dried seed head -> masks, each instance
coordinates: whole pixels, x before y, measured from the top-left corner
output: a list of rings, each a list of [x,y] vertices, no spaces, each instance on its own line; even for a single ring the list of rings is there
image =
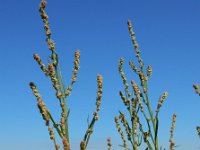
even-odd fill
[[[51,39],[48,44],[50,50],[54,51],[55,47],[55,44]]]
[[[135,68],[135,66],[133,62],[131,61],[130,60],[129,65],[132,67],[130,68]]]
[[[127,84],[127,80],[125,75],[122,69],[123,63],[123,58],[120,58],[120,63],[118,69],[120,74],[123,81],[123,83],[125,87],[126,92],[128,93],[129,92],[128,89],[129,85]]]
[[[48,66],[49,71],[51,75],[54,75],[55,74],[53,64],[49,63]]]
[[[124,59],[122,58],[120,58],[120,64],[118,65],[123,65],[124,61]]]
[[[58,84],[54,84],[53,87],[54,87],[57,92],[60,87]]]
[[[141,86],[144,86],[145,82],[144,78],[145,80],[143,72],[140,72],[139,75],[141,83]]]
[[[34,54],[33,57],[37,62],[40,62],[41,60],[38,54]]]
[[[81,51],[77,50],[75,52],[75,61],[78,65],[79,64],[80,58],[80,52]],[[75,63],[75,65],[76,65],[76,64]]]
[[[115,117],[116,128],[117,128],[119,135],[120,133],[121,138],[123,141],[124,145],[128,145],[126,143],[126,140],[123,132],[120,126],[119,122],[119,118],[117,117]]]
[[[42,114],[43,120],[45,120],[47,127],[49,124],[50,120],[49,116],[49,112],[46,107],[45,103],[40,99],[38,101],[38,105],[37,103],[40,113]]]
[[[152,67],[149,65],[147,69],[147,76],[150,77],[152,73]]]
[[[131,129],[130,129],[127,121],[124,114],[125,113],[119,112],[120,114],[119,118],[121,121],[121,122],[125,128],[126,133],[128,137],[128,140],[131,140]]]
[[[140,64],[139,65],[140,68],[143,68],[144,66],[144,64],[140,62],[142,62],[142,59],[139,59]]]
[[[43,21],[47,21],[48,20],[48,16],[47,15],[44,11],[45,10],[41,10],[41,14],[42,12],[41,17],[43,20]]]
[[[74,55],[75,59],[74,57],[74,62],[73,75],[71,79],[73,85],[74,82],[76,82],[77,74],[79,69],[80,59],[80,51],[78,50],[77,49]]]
[[[65,117],[65,113],[63,111],[61,114],[62,117]]]
[[[162,96],[160,98],[158,102],[156,112],[156,114],[157,116],[163,103],[168,95],[168,92],[164,92]]]
[[[131,21],[129,20],[127,21],[128,27],[132,27]]]
[[[196,84],[193,85],[193,86],[197,94],[200,95],[200,90],[198,85]]]
[[[59,100],[60,98],[61,100],[62,94],[61,92],[57,92],[56,95],[56,96]]]
[[[164,92],[164,95],[163,93],[162,98],[163,100],[166,99],[167,95],[168,97],[168,92]]]
[[[200,136],[200,127],[198,125],[196,128],[199,136]]]
[[[112,146],[110,136],[107,140],[108,150],[112,150],[111,149]]]
[[[94,119],[97,120],[99,119],[98,114],[99,113],[95,112],[92,114],[94,115]]]
[[[47,18],[45,16],[46,14],[44,10],[46,5],[46,0],[42,0],[39,7],[39,10],[41,14],[41,19],[42,17],[43,21],[46,21]]]
[[[65,122],[64,118],[61,118],[60,121],[61,124],[64,124]]]
[[[54,133],[52,127],[48,126],[49,136],[50,134],[50,139],[53,140],[55,138]]]
[[[86,142],[85,141],[81,141],[80,146],[80,150],[86,150]]]
[[[162,96],[160,97],[159,102],[162,104],[168,95],[168,92],[164,92]]]
[[[200,89],[199,88],[197,84],[193,84],[194,89],[196,90]]]
[[[136,97],[140,94],[140,90],[136,83],[132,80],[131,82],[132,84],[133,90],[134,88],[134,93],[136,96]]]
[[[40,7],[44,9],[45,7],[47,2],[45,1],[47,0],[42,0],[40,4]]]
[[[119,118],[116,116],[115,118],[115,122],[118,122]]]
[[[46,35],[49,36],[51,35],[51,33],[50,29],[47,29],[46,31]]]
[[[100,84],[101,86],[102,82],[103,79],[101,75],[97,75],[97,80],[99,86]]]
[[[68,90],[66,90],[65,94],[66,96],[70,96],[70,91]]]
[[[42,61],[38,54],[34,54],[33,56],[34,58],[37,62],[41,69],[45,74],[47,77],[48,75],[48,71],[45,66],[42,62]]]
[[[123,58],[120,58],[120,60],[118,68],[119,72],[122,72],[122,67],[124,62]]]
[[[71,91],[72,90],[72,86],[70,84],[67,88],[67,90]]]
[[[134,33],[132,28],[132,24],[130,20],[128,20],[127,25],[128,23],[128,28],[130,33],[133,44],[137,54],[139,53],[138,48],[138,43],[136,42],[135,33]]]
[[[97,75],[97,91],[96,104],[96,111],[97,113],[100,109],[101,100],[102,96],[102,84],[103,80],[102,82],[103,79],[101,75]]]
[[[48,64],[48,70],[51,80],[53,84],[53,86],[56,91],[58,91],[59,88],[58,79],[56,78],[55,71],[54,71],[54,65],[50,63]],[[59,96],[59,95],[58,95]],[[58,97],[59,98],[59,97]]]
[[[49,132],[52,132],[53,131],[52,127],[49,126],[48,129]]]
[[[136,40],[135,33],[133,31],[132,25],[130,20],[128,20],[127,25],[128,23],[128,28],[132,41],[136,54],[136,58],[137,57],[140,68],[140,70],[143,70],[143,65],[144,67],[143,61],[140,56],[140,52],[138,44]]]
[[[32,82],[30,82],[29,85],[32,90],[33,94],[34,94],[38,101],[41,100],[41,97],[34,83]]]
[[[63,146],[64,150],[70,150],[70,146],[68,141],[66,137],[64,137],[62,138]]]
[[[29,83],[29,84],[31,88],[32,89],[36,88],[35,84],[32,82]]]
[[[96,101],[97,111],[96,109],[97,113],[100,109],[101,101],[99,100]]]
[[[174,131],[176,120],[176,114],[173,114],[172,123],[170,131],[170,141],[169,139],[170,145],[170,150],[174,150],[175,143],[174,140]]]
[[[132,69],[133,70],[137,73],[139,73],[139,71],[132,61],[130,61],[129,64]]]

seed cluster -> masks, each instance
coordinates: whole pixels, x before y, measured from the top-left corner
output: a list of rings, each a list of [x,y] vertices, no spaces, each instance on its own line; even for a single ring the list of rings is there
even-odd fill
[[[130,92],[129,94],[128,89],[129,85],[128,85],[126,77],[122,69],[124,62],[123,58],[120,58],[120,61],[118,69],[120,74],[123,81],[123,83],[125,87],[126,93],[127,91],[130,96]]]
[[[73,73],[72,75],[70,84],[66,87],[65,86],[61,71],[58,62],[58,56],[55,49],[55,43],[51,38],[51,34],[52,34],[50,29],[48,16],[46,13],[45,8],[47,3],[46,0],[41,0],[41,2],[39,6],[39,10],[41,18],[44,24],[44,28],[46,37],[46,41],[49,49],[51,52],[50,58],[48,61],[48,67],[46,68],[38,54],[34,54],[33,56],[43,72],[51,79],[53,88],[54,88],[56,92],[55,96],[59,99],[60,105],[61,110],[62,110],[60,119],[59,123],[56,122],[50,112],[46,107],[44,102],[43,102],[39,93],[35,85],[31,81],[30,86],[38,102],[38,107],[42,116],[46,123],[50,137],[50,139],[54,141],[54,145],[56,150],[57,150],[61,147],[56,142],[53,128],[49,124],[52,123],[54,128],[55,129],[62,140],[62,142],[64,150],[70,150],[69,138],[68,127],[68,123],[69,109],[67,106],[66,100],[67,96],[70,96],[73,86],[73,85],[76,81],[80,63],[80,51],[76,49],[74,56],[74,62]],[[97,79],[97,85],[98,85],[96,101],[96,109],[93,115],[94,115],[92,120],[88,127],[88,128],[84,137],[84,139],[81,143],[82,150],[85,150],[87,146],[90,136],[93,132],[93,128],[95,123],[98,119],[98,113],[100,110],[101,101],[102,95],[102,76],[98,74]]]
[[[42,62],[42,60],[39,56],[38,54],[34,54],[33,57],[37,62],[41,69],[45,74],[47,77],[49,74],[48,70]]]
[[[137,67],[136,67],[132,61],[130,61],[129,64],[133,71],[137,74],[139,74],[139,71]]]
[[[128,20],[128,23],[127,21],[129,32],[132,40],[132,44],[133,43],[136,54],[136,56],[138,59],[139,65],[141,70],[142,70],[144,65],[143,66],[143,61],[140,56],[140,52],[138,44],[136,40],[135,33],[133,31],[132,24],[130,20]]]
[[[62,141],[64,150],[70,150],[70,146],[68,141],[66,137],[63,137]]]
[[[117,130],[118,128],[118,133],[119,133],[123,142],[123,144],[126,148],[127,146],[127,144],[126,139],[124,135],[124,132],[123,132],[119,123],[119,118],[117,117],[115,117],[115,122]]]
[[[149,64],[147,70],[147,77],[150,77],[152,73],[152,68]]]
[[[80,59],[80,51],[78,50],[77,49],[74,55],[74,63],[73,74],[71,79],[71,83],[67,88],[65,92],[65,96],[70,96],[72,89],[73,84],[76,82],[77,74],[79,69]]]
[[[77,73],[79,68],[80,60],[80,52],[78,49],[75,53],[75,58],[74,65],[73,74],[72,81],[73,83],[76,82]]]
[[[45,121],[47,126],[48,126],[50,121],[49,118],[49,113],[44,102],[43,102],[41,97],[34,83],[33,82],[29,82],[31,83],[29,84],[31,89],[32,89],[33,93],[37,99],[38,103],[37,105],[38,105],[39,110],[42,115],[42,116]]]
[[[124,113],[122,113],[120,112],[119,118],[121,121],[121,122],[125,128],[126,133],[129,141],[131,140],[131,129],[125,117]]]
[[[112,150],[112,148],[111,139],[109,138],[108,137],[107,142],[108,150]]]
[[[49,126],[48,129],[51,141],[52,140],[55,138],[53,128]]]
[[[200,90],[198,85],[197,84],[193,84],[193,86],[197,94],[200,95]]]
[[[134,72],[139,78],[140,84],[138,84],[133,80],[131,80],[132,89],[131,93],[130,91],[126,76],[122,69],[124,64],[124,62],[123,58],[120,58],[118,69],[122,79],[124,87],[124,92],[120,91],[119,94],[125,106],[126,106],[131,119],[131,122],[128,121],[127,118],[124,113],[120,112],[120,113],[119,117],[116,117],[115,120],[116,126],[120,135],[124,145],[127,145],[126,140],[126,139],[122,130],[120,126],[119,119],[120,119],[122,125],[124,126],[125,132],[127,136],[128,141],[130,142],[132,146],[131,148],[134,150],[138,149],[142,141],[138,139],[143,139],[144,141],[147,145],[147,149],[153,149],[157,150],[159,149],[158,140],[158,114],[165,100],[168,95],[167,91],[162,95],[158,101],[158,103],[155,116],[154,114],[151,107],[149,99],[148,90],[148,81],[152,74],[152,69],[151,65],[148,65],[148,66],[145,73],[144,68],[144,64],[142,59],[140,55],[140,52],[138,44],[136,40],[135,34],[133,31],[131,23],[129,19],[127,23],[128,24],[128,28],[132,41],[135,50],[136,56],[139,66],[138,68],[132,61],[128,61],[131,68]],[[143,126],[140,121],[140,114],[143,115],[143,116],[147,123],[145,127],[147,127],[148,131],[147,132],[143,130]]]
[[[160,98],[158,102],[157,108],[156,111],[157,115],[158,113],[159,112],[161,107],[163,103],[167,97],[168,96],[168,92],[164,92],[162,96]]]
[[[80,142],[80,146],[81,150],[85,150],[86,148],[91,135],[93,132],[93,128],[95,123],[99,118],[98,113],[100,109],[101,102],[102,96],[102,91],[103,79],[101,75],[97,75],[97,90],[96,105],[96,109],[94,113],[93,114],[93,118],[89,124],[89,119],[88,122],[88,127],[85,134],[83,139],[81,143]]]
[[[96,111],[98,112],[100,109],[102,94],[102,81],[103,79],[101,75],[98,75],[97,78],[97,85],[98,87],[97,92],[96,105]]]
[[[170,141],[170,150],[174,150],[175,145],[174,138],[174,132],[176,120],[176,114],[173,114],[172,123],[170,131],[170,138],[169,143]]]
[[[81,141],[80,146],[80,150],[86,150],[86,142],[85,141]]]

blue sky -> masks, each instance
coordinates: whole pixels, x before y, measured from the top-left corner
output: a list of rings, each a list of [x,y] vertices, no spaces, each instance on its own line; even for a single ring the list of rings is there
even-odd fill
[[[168,91],[169,95],[160,113],[160,128],[159,132],[160,140],[160,144],[168,149],[169,131],[173,112],[177,114],[177,121],[175,129],[175,141],[179,150],[196,149],[200,148],[199,139],[196,132],[196,126],[200,124],[200,97],[196,95],[192,86],[193,83],[200,83],[200,50],[199,38],[200,32],[200,2],[197,0],[186,1],[182,0],[154,1],[138,1],[134,0],[120,1],[109,0],[93,1],[89,0],[83,1],[78,0],[70,1],[59,0],[59,1],[48,0],[47,11],[49,16],[50,26],[53,33],[52,37],[56,43],[56,48],[59,55],[60,63],[66,84],[68,84],[72,73],[73,61],[73,54],[76,49],[80,49],[81,55],[81,66],[79,74],[71,96],[68,100],[69,107],[71,108],[70,121],[70,135],[72,143],[72,149],[78,149],[79,143],[83,137],[87,126],[87,116],[92,114],[95,109],[96,85],[96,74],[102,74],[103,78],[103,96],[100,114],[99,115],[100,119],[97,123],[89,145],[88,150],[101,150],[106,149],[106,141],[107,137],[111,137],[115,150],[121,149],[117,146],[121,141],[114,124],[114,116],[118,115],[118,110],[125,110],[118,93],[123,89],[122,81],[118,72],[118,66],[119,58],[123,57],[125,61],[124,70],[129,81],[133,79],[137,81],[137,77],[131,70],[128,64],[130,60],[137,62],[128,31],[126,22],[129,18],[132,22],[133,26],[139,46],[141,50],[141,55],[146,65],[151,64],[153,71],[149,84],[150,95],[152,106],[156,106],[158,98],[164,91]],[[40,0],[30,1],[25,0],[15,1],[17,0],[6,1],[0,0],[0,15],[1,21],[0,25],[1,57],[0,65],[1,69],[0,88],[0,116],[1,120],[0,127],[0,149],[9,150],[41,150],[52,149],[53,145],[49,138],[47,130],[36,106],[36,100],[31,91],[28,85],[30,81],[35,82],[48,108],[56,115],[60,111],[57,99],[54,96],[54,92],[51,86],[51,82],[45,77],[32,57],[33,53],[38,53],[45,62],[50,54],[45,42],[45,37],[43,29],[43,25],[39,15],[38,8]]]

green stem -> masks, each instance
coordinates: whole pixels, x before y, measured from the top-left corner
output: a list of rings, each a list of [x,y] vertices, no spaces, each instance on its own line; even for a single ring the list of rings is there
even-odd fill
[[[132,123],[132,132],[133,144],[132,143],[133,150],[135,150],[134,146],[135,138],[133,131],[134,133],[134,119],[131,119]]]
[[[155,150],[158,150],[158,139],[155,134],[156,134],[156,125],[154,120],[153,113],[151,110],[150,105],[148,98],[148,94],[147,93],[149,92],[147,91],[145,95],[146,97],[148,111],[150,115],[151,123],[152,121],[154,131],[154,135],[156,139],[152,141],[154,141],[154,144]]]
[[[91,133],[92,135],[94,125],[96,120],[95,121],[95,117],[94,116],[88,128],[88,129],[92,131],[90,132],[86,131],[83,141],[86,141],[86,145],[85,148],[86,148],[90,138]]]
[[[148,127],[150,134],[151,139],[154,145],[155,145],[154,139],[152,134],[150,125],[147,117],[144,111],[142,113],[144,116],[147,122]]]
[[[65,89],[64,84],[60,70],[58,62],[58,57],[55,51],[54,49],[52,52],[52,56],[55,55],[57,56],[57,58],[56,56],[57,60],[53,60],[53,61],[57,61],[57,66],[54,66],[55,70],[56,77],[58,80],[58,84],[60,88],[60,91],[62,95],[61,99],[63,100],[61,102],[65,103],[64,104],[64,111],[65,117],[64,115],[65,125],[65,133],[63,133],[66,138],[67,138],[67,139],[69,143],[69,139],[68,126],[68,115],[67,115],[68,113],[66,101],[65,94]]]
[[[150,125],[148,119],[148,118],[145,112],[143,110],[142,113],[144,116],[147,122],[148,128],[150,133],[151,139],[154,145],[155,145],[155,142],[152,134]],[[146,105],[148,109],[148,111],[152,119],[152,116],[149,110],[150,110],[150,107],[148,99],[148,89],[147,92],[145,96],[146,96],[146,100],[143,95],[143,93],[141,96],[143,100],[143,101]],[[149,107],[148,108],[148,106],[149,106]]]
[[[153,150],[152,146],[150,145],[149,141],[147,141],[147,145],[150,150]]]
[[[62,138],[64,136],[61,134],[61,130],[59,129],[57,124],[54,120],[52,116],[49,111],[47,111],[51,121],[52,121],[53,125],[57,131],[60,137]]]

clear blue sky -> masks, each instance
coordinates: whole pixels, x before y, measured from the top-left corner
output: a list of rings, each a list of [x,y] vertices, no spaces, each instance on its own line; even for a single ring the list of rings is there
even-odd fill
[[[132,22],[141,51],[141,55],[146,65],[151,64],[153,68],[153,73],[149,83],[150,96],[152,105],[155,106],[159,97],[164,91],[168,91],[169,95],[160,113],[160,126],[159,135],[161,138],[159,143],[168,149],[169,133],[172,115],[175,111],[177,115],[177,123],[175,129],[175,141],[179,150],[198,149],[200,146],[200,142],[196,132],[196,126],[200,124],[200,97],[195,94],[192,84],[196,82],[200,84],[200,44],[199,40],[200,36],[200,1],[196,0],[190,0],[147,1],[143,0],[139,1],[133,0],[122,1],[116,0],[106,0],[96,1],[88,0],[84,1],[48,0],[47,11],[49,16],[50,26],[53,33],[52,37],[55,41],[57,51],[60,56],[60,63],[66,84],[68,84],[72,73],[73,61],[73,54],[76,49],[80,49],[81,53],[81,68],[73,91],[68,103],[71,109],[70,120],[70,134],[73,150],[78,150],[79,143],[83,137],[87,125],[86,120],[88,115],[92,116],[92,114],[95,109],[96,85],[96,76],[98,73],[102,74],[104,79],[103,88],[103,96],[100,115],[100,119],[97,123],[89,145],[88,150],[102,150],[106,149],[106,141],[107,137],[111,137],[115,150],[119,149],[118,145],[121,141],[114,124],[114,116],[118,115],[118,110],[125,110],[122,102],[119,96],[118,92],[123,89],[122,81],[118,72],[118,63],[120,57],[124,57],[125,61],[124,70],[127,75],[128,80],[137,80],[137,76],[132,72],[128,64],[130,60],[136,61],[135,56],[129,35],[126,23],[129,18]],[[43,28],[43,24],[39,16],[38,7],[40,0],[19,0],[21,1],[12,0],[8,1],[0,0],[0,45],[1,57],[0,66],[1,70],[0,81],[0,119],[0,150],[52,150],[53,145],[49,138],[47,130],[36,106],[36,100],[31,91],[28,85],[31,80],[35,82],[45,102],[52,112],[60,112],[58,102],[51,87],[51,82],[45,77],[32,57],[32,54],[37,53],[42,57],[43,61],[46,61],[51,52],[47,49]]]

